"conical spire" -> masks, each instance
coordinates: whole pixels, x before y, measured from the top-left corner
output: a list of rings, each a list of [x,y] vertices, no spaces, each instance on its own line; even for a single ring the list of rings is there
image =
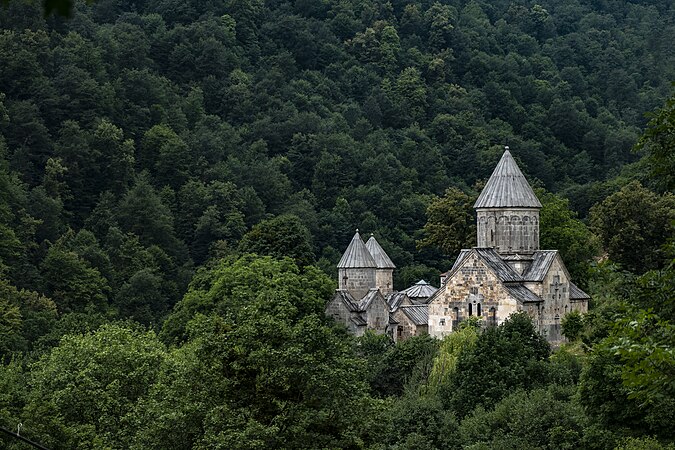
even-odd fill
[[[392,261],[388,256],[384,250],[376,240],[372,234],[367,242],[366,247],[369,252],[372,256],[375,262],[378,269],[392,269],[397,268]]]
[[[473,207],[476,208],[501,208],[508,207],[541,208],[542,206],[529,184],[517,165],[510,152],[507,146],[503,155]]]
[[[357,229],[355,234],[337,266],[338,269],[349,268],[376,268],[377,264],[369,252],[362,240]]]

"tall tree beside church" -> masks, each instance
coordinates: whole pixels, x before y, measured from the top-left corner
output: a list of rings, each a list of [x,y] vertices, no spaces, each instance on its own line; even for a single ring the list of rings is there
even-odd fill
[[[610,259],[633,273],[641,274],[649,270],[663,267],[666,259],[662,249],[668,238],[673,236],[673,227],[672,223],[675,218],[675,195],[669,192],[659,196],[636,181],[623,188],[592,208],[590,212],[591,227],[601,239],[602,244]]]
[[[438,248],[445,256],[454,256],[463,248],[470,248],[475,245],[476,233],[476,226],[473,211],[474,197],[470,196],[456,188],[448,188],[443,197],[433,199],[427,209],[427,223],[423,226],[424,237],[416,243],[420,248],[431,247]]]
[[[570,209],[568,200],[551,193],[539,189],[538,196],[542,204],[542,208],[540,212],[540,249],[558,249],[573,279],[582,284],[586,278],[592,259],[600,254],[600,244],[598,239],[581,220],[577,218],[575,213]]]
[[[653,175],[660,187],[671,191],[675,190],[675,92],[665,103],[663,107],[649,116],[651,118],[649,122],[646,130],[638,142],[636,148],[647,151],[647,160],[649,164]]]
[[[247,233],[243,237],[238,248],[243,252],[272,256],[277,258],[290,257],[301,267],[311,264],[315,261],[310,234],[307,228],[296,215],[282,215],[271,219],[265,220],[256,225]]]

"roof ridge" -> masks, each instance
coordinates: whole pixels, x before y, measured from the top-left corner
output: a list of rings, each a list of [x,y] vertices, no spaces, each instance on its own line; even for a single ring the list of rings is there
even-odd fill
[[[524,175],[513,158],[507,146],[499,162],[492,173],[485,186],[475,203],[473,208],[525,207],[526,208],[541,208],[542,206]]]
[[[366,246],[363,242],[357,229],[349,245],[345,251],[337,266],[339,268],[375,268],[378,266]]]
[[[379,243],[375,238],[372,233],[365,245],[367,249],[373,258],[376,264],[378,269],[392,269],[397,268],[393,262]]]

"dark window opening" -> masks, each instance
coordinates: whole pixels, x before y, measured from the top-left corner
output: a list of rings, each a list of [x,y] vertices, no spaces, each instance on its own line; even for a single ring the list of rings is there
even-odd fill
[[[477,315],[480,316],[482,315],[481,306],[481,305],[479,302],[477,305]]]
[[[474,306],[470,303],[469,302],[468,309],[468,315],[471,316],[473,315],[473,311],[472,306]]]

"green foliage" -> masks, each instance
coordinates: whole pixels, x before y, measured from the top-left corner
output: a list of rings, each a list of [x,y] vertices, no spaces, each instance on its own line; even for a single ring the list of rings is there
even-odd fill
[[[54,449],[87,448],[94,446],[128,447],[135,403],[147,393],[166,357],[166,351],[153,333],[134,330],[118,325],[108,324],[93,333],[66,336],[49,354],[44,356],[32,366],[30,377],[30,392],[23,414],[23,425],[34,432],[40,432],[42,442]]]
[[[393,345],[387,336],[367,333],[358,339],[357,346],[359,353],[366,358],[370,369],[370,383],[373,394],[381,397],[394,396],[401,396],[406,388],[414,388],[426,380],[433,361],[438,350],[438,344],[436,340],[428,335],[414,336]]]
[[[109,291],[109,286],[98,270],[92,267],[84,260],[74,252],[67,249],[64,240],[59,240],[49,248],[41,267],[45,281],[45,293],[52,298],[61,312],[81,312],[87,310],[102,310],[107,307],[107,298]]]
[[[429,375],[428,384],[428,389],[432,392],[437,392],[440,386],[450,382],[455,372],[460,357],[463,352],[471,350],[475,344],[478,338],[478,330],[474,327],[467,326],[443,338],[439,346],[438,354],[434,360],[432,369]]]
[[[665,259],[661,248],[673,234],[672,223],[675,219],[675,197],[670,192],[660,196],[644,187],[638,182],[634,182],[611,195],[591,209],[590,216],[591,226],[600,238],[604,248],[611,260],[620,264],[629,271],[640,274],[648,270],[662,267]]]
[[[675,125],[675,94],[673,94],[659,110],[648,115],[650,120],[644,133],[636,145],[636,149],[647,151],[647,158],[653,177],[660,187],[671,192],[675,189],[675,139],[674,135]]]
[[[545,385],[548,380],[547,366],[546,362],[550,352],[550,347],[543,337],[535,330],[531,320],[524,312],[511,315],[501,326],[488,328],[480,334],[474,346],[460,353],[454,373],[440,389],[440,395],[449,406],[462,418],[469,414],[477,406],[489,407],[517,389],[532,388]]]
[[[540,212],[540,248],[545,249],[558,249],[564,262],[575,282],[583,284],[588,275],[589,265],[592,259],[600,254],[600,247],[597,237],[591,233],[587,226],[577,218],[575,213],[570,209],[568,200],[542,190],[538,190],[538,196],[542,204],[542,208]]]
[[[237,260],[224,261],[206,273],[200,273],[174,314],[192,310],[186,332],[190,340],[175,351],[148,400],[141,408],[142,425],[135,441],[135,448],[165,448],[167,444],[181,448],[211,448],[216,445],[237,448],[301,447],[310,442],[317,447],[348,447],[368,444],[367,433],[375,433],[377,404],[366,395],[365,372],[346,335],[329,326],[323,311],[323,298],[327,298],[330,286],[325,277],[309,265],[302,274],[290,259],[276,260],[269,257],[259,258],[250,255]],[[198,297],[204,302],[200,305],[195,302]],[[208,316],[193,313],[204,311]]]
[[[573,449],[582,447],[585,419],[582,411],[578,406],[566,399],[557,398],[550,391],[543,389],[537,389],[530,391],[516,391],[494,405],[494,409],[477,408],[473,413],[462,421],[459,430],[464,446],[471,448],[494,448],[507,449],[540,448]]]
[[[455,188],[448,188],[443,197],[433,200],[427,209],[427,222],[424,227],[425,238],[419,241],[418,245],[422,248],[427,247],[436,247],[446,255],[455,255],[463,248],[470,248],[475,244],[476,228],[472,206],[476,199]]]
[[[296,215],[283,215],[274,218],[262,221],[253,227],[251,231],[245,234],[239,244],[239,250],[244,253],[255,253],[261,255],[267,255],[277,258],[291,257],[300,268],[314,263],[314,256],[310,232]]]
[[[12,0],[0,7],[0,348],[0,419],[13,427],[20,420],[55,448],[236,448],[303,447],[356,448],[563,447],[612,448],[617,434],[643,436],[624,445],[654,445],[644,434],[672,441],[671,337],[673,273],[665,242],[671,234],[672,188],[673,68],[669,3],[545,1],[524,6],[503,1],[441,2],[310,1],[146,2],[97,1],[92,3]],[[435,360],[437,341],[420,337],[394,346],[383,338],[365,337],[358,346],[323,318],[323,307],[335,284],[312,265],[313,261],[330,274],[356,226],[376,233],[399,269],[396,285],[403,288],[422,278],[432,281],[452,263],[446,259],[474,241],[472,188],[488,177],[505,143],[510,145],[524,170],[554,194],[542,194],[541,246],[559,249],[575,281],[586,282],[595,306],[584,318],[581,340],[548,359],[548,349],[522,318],[476,336],[478,327],[466,328],[444,341]],[[94,333],[102,324],[121,318],[162,328],[162,338],[176,347],[168,354],[153,336],[116,325]],[[647,274],[638,278],[608,262],[588,264],[598,254],[596,240],[580,219],[595,203],[590,222],[609,258],[626,270]],[[589,422],[578,421],[578,408],[567,399],[583,363],[579,401]],[[502,399],[514,412],[519,427],[504,427]],[[649,127],[638,145],[646,159],[630,151],[645,125]],[[69,11],[72,18],[44,17],[44,11]],[[648,123],[642,115],[667,101]],[[524,413],[534,415],[532,431],[524,428]],[[270,256],[234,256],[238,249]],[[515,392],[552,383],[547,391]],[[563,412],[541,411],[546,400]],[[636,179],[661,195],[631,183]],[[470,418],[459,426],[454,415]],[[182,297],[166,322],[161,320]],[[586,362],[583,347],[593,348]]]
[[[164,339],[174,342],[181,341],[187,337],[187,323],[198,313],[207,315],[219,314],[225,317],[235,317],[248,308],[250,303],[256,300],[270,299],[265,307],[282,315],[291,321],[310,313],[323,315],[324,302],[330,297],[335,284],[324,274],[312,266],[307,266],[301,271],[290,258],[286,258],[281,260],[253,255],[246,255],[237,259],[233,257],[220,261],[214,267],[201,269],[193,280],[187,293],[164,323],[162,333]]]
[[[575,341],[579,338],[582,331],[584,327],[583,315],[577,311],[572,311],[563,317],[561,324],[562,328],[562,334],[570,341]]]

